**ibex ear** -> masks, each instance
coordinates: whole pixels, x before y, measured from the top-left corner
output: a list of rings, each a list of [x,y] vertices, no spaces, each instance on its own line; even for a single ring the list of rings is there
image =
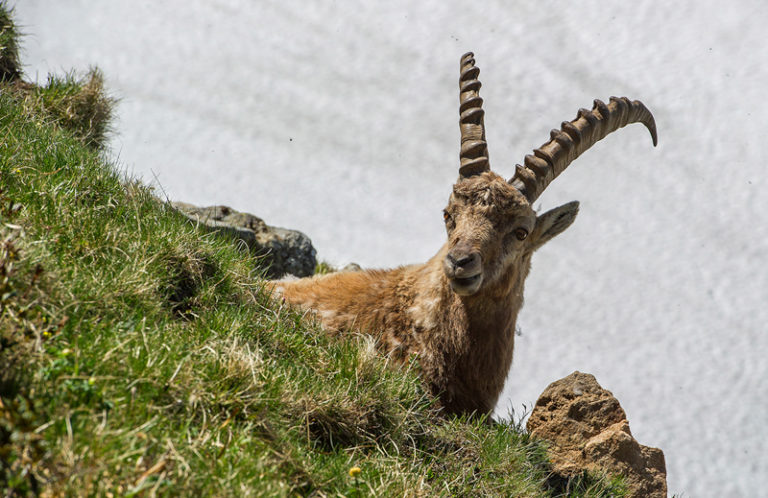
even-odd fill
[[[529,239],[530,248],[535,251],[551,239],[565,230],[574,222],[579,209],[579,201],[572,201],[549,211],[537,217],[536,225]]]

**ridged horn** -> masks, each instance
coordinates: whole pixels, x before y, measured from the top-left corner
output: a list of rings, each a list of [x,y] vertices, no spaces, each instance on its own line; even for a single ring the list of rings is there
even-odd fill
[[[524,194],[529,202],[533,202],[559,174],[563,172],[570,163],[597,142],[612,132],[631,123],[639,122],[645,125],[651,134],[653,145],[657,146],[657,135],[655,121],[650,111],[639,100],[631,101],[625,97],[611,97],[608,104],[596,99],[592,110],[580,109],[575,119],[569,122],[563,122],[560,130],[551,130],[550,140],[525,157],[523,166],[517,164],[515,175],[508,181]]]
[[[490,170],[487,149],[487,144],[485,140],[483,100],[478,94],[481,84],[477,78],[480,70],[475,65],[474,54],[470,52],[462,56],[460,62],[460,76],[459,80],[460,88],[460,117],[459,121],[461,133],[460,164],[459,172],[461,177],[468,177]]]

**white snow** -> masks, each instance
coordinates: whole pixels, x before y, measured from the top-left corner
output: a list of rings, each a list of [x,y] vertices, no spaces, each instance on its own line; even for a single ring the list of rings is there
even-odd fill
[[[543,211],[577,198],[583,204],[576,223],[534,256],[513,369],[498,412],[532,404],[547,384],[577,370],[591,373],[622,402],[638,441],[665,450],[670,492],[690,496],[764,496],[768,467],[768,325],[768,183],[766,165],[768,58],[768,5],[758,1],[604,2],[406,1],[356,3],[211,0],[128,1],[26,0],[16,2],[16,15],[26,34],[23,57],[27,76],[44,81],[47,73],[97,65],[104,71],[110,88],[121,100],[112,148],[125,168],[153,184],[156,177],[170,198],[201,204],[224,204],[259,215],[270,224],[300,229],[311,237],[322,259],[382,267],[427,260],[444,241],[441,213],[458,171],[458,60],[471,49],[481,70],[491,166],[508,177],[525,154],[548,139],[548,131],[596,99],[617,95],[643,100],[656,116],[661,144],[655,150],[644,127],[635,124],[611,135],[577,160],[539,199]]]

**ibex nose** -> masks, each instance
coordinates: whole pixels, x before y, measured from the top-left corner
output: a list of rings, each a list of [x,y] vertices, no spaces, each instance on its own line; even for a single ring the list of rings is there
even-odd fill
[[[453,249],[446,257],[449,269],[449,276],[456,278],[467,278],[477,275],[481,269],[481,258],[479,252],[475,251],[469,252],[462,250],[457,251]]]
[[[451,263],[454,267],[464,267],[469,265],[478,257],[478,253],[474,253],[466,255],[458,255],[448,254],[448,258]]]

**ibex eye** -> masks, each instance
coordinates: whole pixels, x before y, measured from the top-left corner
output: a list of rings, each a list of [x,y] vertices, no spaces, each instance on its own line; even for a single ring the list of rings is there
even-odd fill
[[[451,215],[446,211],[443,212],[444,221],[447,223],[452,219]]]
[[[522,228],[517,228],[514,233],[518,240],[523,240],[528,236],[528,232],[526,229]]]

